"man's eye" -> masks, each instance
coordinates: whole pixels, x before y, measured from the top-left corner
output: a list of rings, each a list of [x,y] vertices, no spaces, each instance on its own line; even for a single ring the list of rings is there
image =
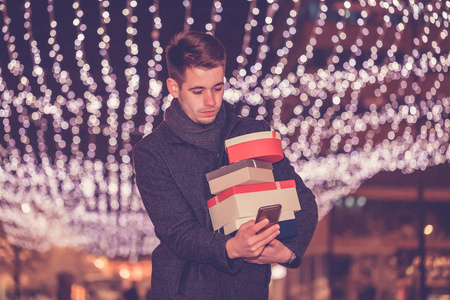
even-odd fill
[[[221,85],[220,87],[216,87],[215,90],[216,91],[221,91],[223,87]]]
[[[201,91],[193,91],[193,94],[195,95],[199,95],[203,92]]]

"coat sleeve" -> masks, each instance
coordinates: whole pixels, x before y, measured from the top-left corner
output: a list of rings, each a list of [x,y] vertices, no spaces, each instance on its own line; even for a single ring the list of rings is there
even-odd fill
[[[157,237],[176,255],[182,259],[202,264],[210,264],[226,273],[236,273],[244,263],[242,259],[232,260],[228,258],[225,245],[230,237],[209,231],[206,227],[200,224],[193,210],[184,198],[174,181],[163,159],[159,153],[150,147],[142,147],[138,144],[133,150],[136,178],[136,182],[144,205],[154,226]]]
[[[311,240],[318,221],[318,212],[317,205],[315,201],[315,197],[309,188],[307,188],[303,181],[290,164],[289,160],[285,157],[281,162],[274,164],[274,176],[277,181],[294,179],[296,183],[296,188],[301,208],[301,210],[295,213],[295,219],[298,235],[294,237],[283,240],[283,244],[295,253],[298,258],[290,264],[281,264],[284,266],[290,268],[296,268],[300,266],[304,254]]]

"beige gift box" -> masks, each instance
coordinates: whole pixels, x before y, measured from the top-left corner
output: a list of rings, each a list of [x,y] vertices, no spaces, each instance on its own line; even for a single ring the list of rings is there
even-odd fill
[[[255,214],[254,216],[242,218],[237,219],[230,223],[226,224],[223,228],[223,232],[226,236],[227,235],[239,229],[241,225],[251,220],[255,220],[256,216]],[[294,211],[292,210],[284,210],[286,211],[282,211],[280,215],[279,222],[295,219]]]
[[[272,164],[268,162],[251,159],[247,159],[223,167],[212,172],[205,174],[212,194],[217,195],[226,190],[234,186],[244,185],[248,185],[267,182],[274,182],[273,169]]]
[[[274,182],[240,186],[235,186],[208,200],[207,203],[211,218],[214,231],[240,218],[255,216],[259,208],[267,205],[278,204],[282,204],[282,211],[290,210],[297,211],[301,209],[296,190],[294,180]]]

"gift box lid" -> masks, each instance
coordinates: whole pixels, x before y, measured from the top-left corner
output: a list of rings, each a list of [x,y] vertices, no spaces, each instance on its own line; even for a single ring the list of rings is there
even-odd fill
[[[264,191],[281,189],[294,188],[296,187],[295,180],[286,180],[288,181],[283,181],[262,183],[249,185],[235,186],[228,189],[216,196],[208,200],[207,201],[207,207],[210,208],[216,204],[236,194],[252,193],[256,192],[260,192]]]
[[[278,132],[270,131],[266,131],[262,132],[257,132],[236,137],[225,141],[225,148],[228,155],[229,163],[232,164],[232,163],[246,159],[256,159],[266,161],[273,163],[277,162],[283,159],[284,156],[281,144],[281,137]]]
[[[246,160],[239,161],[229,165],[221,167],[221,168],[206,174],[206,179],[209,181],[214,179],[225,175],[240,169],[247,167],[252,167],[257,168],[268,169],[272,170],[273,168],[272,164],[269,162],[259,160],[251,159],[244,159]]]
[[[256,132],[239,136],[229,139],[225,140],[225,148],[231,147],[232,146],[238,144],[255,140],[273,138],[277,138],[275,139],[281,140],[281,136],[278,132],[272,131],[263,131],[261,132]]]

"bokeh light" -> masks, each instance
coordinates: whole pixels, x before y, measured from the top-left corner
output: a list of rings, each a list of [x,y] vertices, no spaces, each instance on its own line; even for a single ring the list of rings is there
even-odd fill
[[[151,223],[142,205],[133,177],[132,146],[143,136],[152,132],[161,121],[163,113],[173,99],[162,86],[166,75],[164,52],[168,33],[186,30],[204,30],[221,38],[228,50],[227,88],[224,95],[225,100],[235,104],[241,115],[269,121],[272,127],[281,133],[284,152],[296,170],[316,195],[321,217],[328,213],[336,199],[343,198],[346,205],[365,206],[366,199],[345,198],[366,180],[381,171],[400,171],[408,173],[449,162],[450,100],[447,75],[450,62],[448,41],[450,1],[437,1],[426,4],[415,1],[307,1],[308,5],[299,0],[285,1],[245,1],[240,11],[242,35],[239,46],[229,39],[229,25],[236,22],[236,8],[223,1],[214,0],[208,9],[196,10],[197,1],[185,0],[171,8],[180,13],[182,24],[176,28],[162,1],[141,2],[128,0],[120,5],[113,1],[101,0],[87,4],[76,0],[69,6],[47,0],[45,8],[29,0],[0,2],[1,28],[0,60],[0,219],[11,243],[22,247],[44,251],[55,245],[72,247],[111,257],[118,256],[132,258],[150,254],[158,242]],[[332,45],[324,52],[324,43]],[[196,12],[206,10],[206,17]]]

